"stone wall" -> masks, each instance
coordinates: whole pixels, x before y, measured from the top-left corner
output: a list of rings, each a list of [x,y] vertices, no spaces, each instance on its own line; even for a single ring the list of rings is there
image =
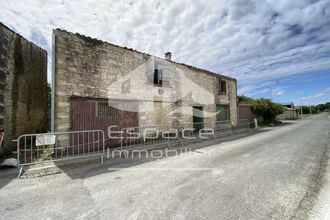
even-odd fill
[[[209,113],[216,112],[216,105],[219,104],[224,105],[228,105],[230,110],[230,122],[232,126],[237,126],[237,84],[236,80],[223,76],[216,74],[211,73],[207,71],[180,64],[176,64],[177,68],[183,71],[186,77],[194,83],[206,90],[210,94],[203,92],[197,92],[195,95],[199,96],[198,101],[204,102],[207,104],[202,104],[204,111]],[[216,120],[216,115],[204,118],[205,126],[214,127]],[[219,94],[219,79],[226,81],[227,89],[227,94]],[[200,106],[197,102],[187,98],[183,100],[183,106]],[[185,116],[183,118],[184,123],[192,123],[192,118],[189,114]],[[212,96],[212,101],[208,99]],[[207,100],[209,101],[205,102],[206,98]]]
[[[178,122],[183,123],[192,123],[192,106],[203,106],[204,110],[212,113],[216,112],[216,104],[224,104],[230,106],[230,121],[233,126],[237,126],[236,80],[229,77],[223,76],[183,64],[169,61],[130,49],[121,47],[105,42],[62,30],[56,29],[54,33],[55,72],[53,81],[55,90],[55,131],[70,131],[70,99],[77,97],[106,99],[108,98],[134,101],[138,102],[139,126],[162,125],[172,125]],[[156,64],[161,66],[164,75],[170,75],[169,80],[160,87],[156,86],[148,81],[150,71]],[[227,94],[219,95],[219,78],[227,82]],[[206,125],[214,125],[217,116],[213,115],[203,119]],[[181,108],[180,112],[175,110]],[[186,111],[182,110],[184,106]]]
[[[47,120],[46,116],[47,112],[47,52],[14,32],[0,22],[0,80],[0,127],[4,128],[5,134],[5,151],[10,152],[16,148],[11,140],[15,139],[21,134],[47,131]]]

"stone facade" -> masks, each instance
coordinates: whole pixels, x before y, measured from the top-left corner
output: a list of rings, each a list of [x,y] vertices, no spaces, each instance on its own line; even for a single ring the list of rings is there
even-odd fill
[[[298,113],[297,113],[293,102],[287,102],[283,103],[278,103],[283,106],[284,112],[281,114],[276,116],[276,119],[281,120],[293,120],[298,118]]]
[[[53,76],[55,105],[54,120],[55,131],[65,131],[70,130],[70,100],[76,97],[88,99],[112,100],[123,103],[135,102],[133,106],[138,106],[138,126],[166,125],[174,127],[175,124],[185,124],[193,122],[193,106],[200,106],[206,112],[203,119],[205,126],[214,126],[216,122],[216,109],[219,104],[228,106],[229,112],[228,120],[232,126],[237,126],[237,81],[232,78],[213,73],[209,71],[152,56],[147,54],[94,39],[78,34],[74,34],[57,28],[53,33],[54,45],[54,59],[55,63]],[[161,82],[155,83],[155,69],[161,71]],[[220,83],[223,82],[224,92],[219,92]]]
[[[0,128],[3,128],[5,132],[5,144],[4,142],[5,151],[10,152],[15,149],[15,144],[11,141],[16,138],[21,134],[47,131],[47,120],[46,116],[47,110],[47,52],[14,32],[0,22]]]

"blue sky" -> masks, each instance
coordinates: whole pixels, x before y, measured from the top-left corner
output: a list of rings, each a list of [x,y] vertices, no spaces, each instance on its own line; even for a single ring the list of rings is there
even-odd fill
[[[258,98],[264,97],[265,98],[273,98],[273,100],[279,102],[283,102],[294,101],[296,105],[301,105],[299,104],[308,105],[329,102],[330,100],[330,89],[329,85],[330,79],[330,71],[325,71],[321,72],[311,72],[294,75],[275,79],[263,82],[256,86],[253,87],[257,88],[247,93],[251,95],[250,96]]]
[[[293,101],[297,104],[316,104],[330,101],[330,0],[261,0],[254,1],[244,0],[185,0],[161,1],[141,0],[137,1],[129,0],[98,1],[88,0],[52,0],[48,1],[40,0],[0,0],[0,21],[25,37],[48,51],[49,71],[51,64],[51,36],[53,28],[60,28],[108,41],[115,44],[132,48],[161,57],[168,51],[172,51],[174,61],[182,62],[234,77],[238,79],[238,93],[254,97],[270,97],[279,102]]]

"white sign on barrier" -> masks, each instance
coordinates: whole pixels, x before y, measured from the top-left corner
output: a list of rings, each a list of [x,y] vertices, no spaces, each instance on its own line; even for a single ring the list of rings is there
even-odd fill
[[[55,135],[47,134],[40,134],[42,135],[37,135],[36,138],[36,146],[51,145],[55,144],[56,138],[56,136]]]

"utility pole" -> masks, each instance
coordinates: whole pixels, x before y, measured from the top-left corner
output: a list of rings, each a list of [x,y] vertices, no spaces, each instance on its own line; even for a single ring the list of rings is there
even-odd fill
[[[269,87],[271,88],[271,101],[273,101],[273,86]]]
[[[300,103],[301,101],[300,110],[300,114],[303,115],[303,111],[302,102],[302,97],[300,97]]]
[[[312,100],[311,98],[310,105],[310,116],[312,113]]]
[[[273,101],[273,85],[270,86],[271,94],[271,101]],[[279,85],[279,81],[275,81],[274,83],[275,87],[278,83]]]

